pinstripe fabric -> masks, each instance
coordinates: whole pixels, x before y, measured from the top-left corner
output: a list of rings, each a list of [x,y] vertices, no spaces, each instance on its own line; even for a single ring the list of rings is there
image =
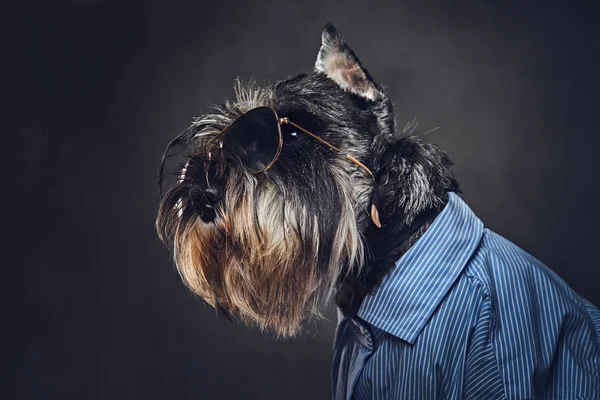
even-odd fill
[[[332,379],[334,399],[586,399],[600,400],[600,312],[597,307],[579,296],[557,275],[539,261],[506,239],[485,228],[482,223],[458,196],[451,192],[449,203],[423,236],[399,261],[375,293],[365,298],[355,318],[340,318],[335,339]]]

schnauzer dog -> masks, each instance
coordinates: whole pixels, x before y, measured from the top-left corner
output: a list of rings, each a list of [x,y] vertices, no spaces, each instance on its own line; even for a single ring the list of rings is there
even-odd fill
[[[186,285],[209,303],[250,323],[284,336],[296,335],[305,317],[318,314],[324,303],[337,291],[337,303],[345,313],[355,312],[363,296],[373,290],[396,260],[436,216],[434,211],[422,216],[423,211],[438,210],[445,204],[448,190],[457,190],[449,159],[444,152],[407,130],[397,132],[392,103],[382,87],[377,84],[332,26],[327,25],[313,74],[301,74],[270,87],[258,87],[253,81],[245,85],[237,80],[235,100],[224,102],[214,113],[196,119],[190,127],[169,144],[161,164],[161,183],[164,161],[171,149],[181,145],[189,152],[179,177],[164,195],[156,222],[162,240],[172,243],[176,265]],[[387,239],[406,244],[385,262],[373,259],[377,249],[396,246]],[[406,231],[420,215],[419,230],[406,237]]]
[[[185,151],[185,162],[178,166],[162,197],[156,223],[160,238],[172,248],[175,263],[185,284],[209,304],[250,324],[286,337],[295,336],[307,318],[317,315],[330,298],[334,298],[341,314],[359,324],[361,304],[378,290],[395,269],[397,261],[417,245],[460,191],[448,156],[436,146],[423,141],[411,124],[398,130],[391,101],[383,87],[377,84],[333,26],[328,24],[322,34],[322,41],[313,72],[296,76],[267,87],[236,82],[234,99],[216,107],[215,112],[198,118],[167,146],[160,166],[160,185],[163,189],[165,160]],[[506,368],[498,382],[509,382],[504,390],[519,390]],[[585,309],[600,322],[598,310],[586,302]],[[440,295],[436,313],[443,313],[444,301]],[[349,394],[345,386],[336,392],[339,398]],[[369,332],[377,331],[375,323],[368,326]],[[398,336],[414,343],[413,336]],[[497,386],[483,385],[489,392]],[[496,398],[487,392],[482,398]],[[490,354],[483,347],[480,354]]]

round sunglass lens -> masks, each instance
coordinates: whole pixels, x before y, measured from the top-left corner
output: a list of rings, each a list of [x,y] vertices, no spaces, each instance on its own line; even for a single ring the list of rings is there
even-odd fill
[[[228,151],[232,151],[239,158],[243,165],[252,172],[259,172],[265,170],[273,161],[276,157],[280,149],[280,134],[278,121],[276,113],[270,108],[266,107],[259,107],[248,112],[240,117],[224,131],[223,145]]]

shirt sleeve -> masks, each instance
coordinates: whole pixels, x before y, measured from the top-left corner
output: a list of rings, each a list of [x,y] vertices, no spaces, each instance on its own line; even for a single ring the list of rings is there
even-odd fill
[[[469,343],[465,364],[464,400],[489,399],[502,399],[506,398],[501,374],[495,350],[492,343],[492,308],[489,293],[486,293]]]
[[[496,254],[490,254],[488,260],[490,298],[489,309],[484,312],[484,318],[489,318],[489,340],[497,361],[507,398],[580,399],[600,399],[600,312],[594,305],[578,296],[559,276],[533,257],[506,241],[504,251]]]

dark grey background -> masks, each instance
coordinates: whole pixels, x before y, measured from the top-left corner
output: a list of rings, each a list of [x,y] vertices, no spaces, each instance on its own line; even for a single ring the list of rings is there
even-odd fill
[[[599,53],[596,2],[497,2],[463,3],[302,1],[298,2],[103,1],[21,2],[5,14],[1,33],[6,42],[3,64],[5,154],[16,155],[16,161],[3,157],[6,174],[5,260],[2,284],[5,348],[1,373],[11,398],[26,399],[326,399],[329,392],[329,367],[334,326],[332,309],[327,314],[332,320],[312,324],[297,341],[277,342],[259,332],[217,319],[213,311],[185,291],[152,227],[158,201],[155,178],[159,156],[170,138],[213,104],[231,95],[234,76],[274,81],[312,69],[324,23],[333,21],[375,78],[389,89],[401,125],[417,116],[423,129],[441,128],[428,136],[443,147],[453,159],[467,201],[489,227],[506,236],[552,267],[578,292],[600,305],[600,269],[597,261],[600,181],[597,176],[600,146],[598,127]]]

